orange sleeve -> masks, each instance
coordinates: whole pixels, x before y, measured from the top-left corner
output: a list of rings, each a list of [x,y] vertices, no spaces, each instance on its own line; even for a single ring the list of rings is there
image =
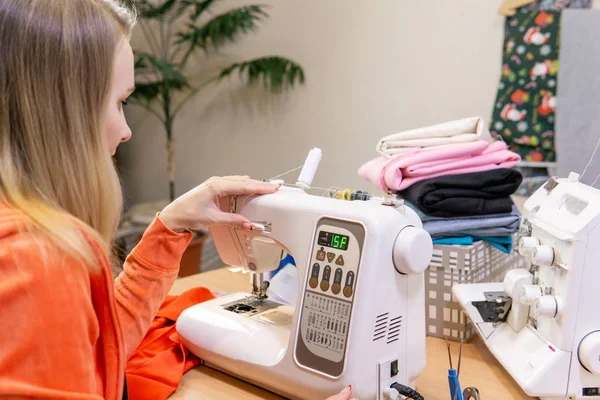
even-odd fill
[[[118,314],[125,344],[126,358],[127,360],[142,341],[160,306],[163,302],[177,277],[182,255],[192,239],[192,234],[188,232],[180,234],[171,231],[159,218],[159,213],[145,232],[142,238],[126,259],[123,272],[117,277],[115,284],[115,290]]]
[[[51,257],[42,252],[32,233],[15,233],[0,240],[0,315],[2,326],[0,330],[0,398],[88,399],[102,399],[103,388],[98,386],[95,355],[100,330],[91,298],[90,280],[87,268],[83,263],[73,261],[63,254],[53,253]]]

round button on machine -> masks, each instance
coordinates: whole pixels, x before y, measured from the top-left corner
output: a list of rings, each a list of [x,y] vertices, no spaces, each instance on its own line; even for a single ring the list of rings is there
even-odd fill
[[[311,277],[309,280],[309,286],[314,289],[318,286],[319,277],[320,271],[320,264],[316,263],[312,265],[311,273]]]
[[[554,318],[558,316],[561,311],[562,306],[560,298],[553,296],[549,295],[545,295],[535,300],[533,307],[533,314],[535,318],[542,317],[547,317]]]
[[[320,286],[321,290],[325,292],[329,289],[330,285],[331,273],[331,267],[328,265],[324,267],[324,269],[323,274]]]
[[[355,273],[352,271],[348,271],[347,275],[346,276],[345,285],[343,291],[343,295],[348,298],[352,296],[353,292],[353,288],[355,283],[354,278],[355,280]]]
[[[518,243],[518,253],[523,256],[532,254],[536,246],[540,245],[539,239],[538,239],[534,237],[521,237]]]
[[[332,293],[336,295],[340,293],[341,289],[341,285],[343,273],[343,271],[341,268],[337,268],[334,274],[334,282],[332,286]]]
[[[351,286],[345,286],[343,292],[344,296],[348,298],[349,297],[352,295],[353,291]]]
[[[331,291],[332,289],[333,294],[339,294],[341,290],[341,285],[338,283],[333,283]]]
[[[553,265],[555,261],[555,252],[553,246],[541,245],[534,248],[532,258],[532,263],[541,267],[548,267]]]
[[[537,299],[543,296],[543,291],[540,285],[524,285],[521,289],[519,298],[521,303],[527,305],[533,305]]]

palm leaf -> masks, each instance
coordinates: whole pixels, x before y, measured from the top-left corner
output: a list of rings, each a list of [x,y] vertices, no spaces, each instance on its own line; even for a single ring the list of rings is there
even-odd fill
[[[170,12],[173,8],[178,2],[178,0],[166,0],[161,4],[157,6],[153,5],[147,0],[136,0],[136,5],[139,10],[140,16],[146,19],[161,19]]]
[[[134,67],[137,73],[138,70],[147,70],[151,67],[150,66],[148,62],[150,57],[154,57],[152,55],[146,52],[144,52],[134,51],[134,58],[135,56]]]
[[[147,76],[152,75],[154,80],[150,81],[136,82],[136,88],[130,97],[134,100],[144,100],[149,103],[154,100],[159,96],[171,91],[180,91],[190,88],[188,78],[176,69],[174,65],[166,63],[153,55],[145,52],[139,52],[135,54],[135,60],[134,67],[138,76]]]
[[[201,1],[195,0],[184,0],[184,2],[194,3],[192,4],[195,6],[194,11],[190,17],[193,21],[195,21],[207,11],[217,0],[205,0]]]
[[[148,82],[140,83],[136,82],[136,86],[134,91],[129,98],[132,100],[142,100],[148,103],[150,103],[158,97],[164,84],[163,82]]]
[[[196,20],[218,0],[180,0],[179,6],[170,20],[175,20],[180,16],[188,9],[193,6],[193,11],[190,17],[194,21]]]
[[[202,26],[198,27],[193,23],[189,23],[186,30],[177,34],[178,37],[177,44],[187,43],[190,52],[197,48],[207,49],[209,45],[218,47],[228,42],[235,42],[241,34],[245,34],[254,31],[257,27],[257,23],[269,15],[263,9],[267,6],[259,5],[250,5],[231,10],[215,17]],[[200,15],[209,6],[199,11]]]
[[[136,53],[134,67],[137,72],[153,72],[162,78],[162,84],[167,84],[172,88],[176,90],[180,90],[189,86],[188,78],[178,70],[177,70],[175,65],[165,62],[153,55],[145,52]]]
[[[238,73],[241,79],[249,85],[262,81],[265,88],[275,91],[296,86],[298,84],[303,84],[305,80],[304,72],[300,66],[291,60],[285,58],[272,56],[274,57],[264,57],[244,62],[233,64],[222,70],[218,78],[220,80],[230,76],[236,72]]]

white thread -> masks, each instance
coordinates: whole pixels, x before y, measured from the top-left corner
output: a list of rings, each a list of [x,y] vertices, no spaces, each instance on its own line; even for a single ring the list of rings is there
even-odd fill
[[[283,173],[274,177],[273,177],[268,180],[274,180],[281,177],[293,172],[294,172],[304,167],[301,165],[297,167]]]
[[[330,191],[336,188],[336,186],[333,186],[327,189],[321,188],[314,188],[317,189],[323,190],[323,192],[322,196],[323,196],[327,195]]]
[[[326,195],[333,189],[337,188],[336,186],[332,186],[326,189],[326,188],[311,186],[308,190],[323,191],[321,195],[321,196],[325,196]],[[299,186],[295,184],[284,183],[282,186],[298,188]],[[379,199],[383,200],[383,198],[377,197],[371,197],[371,199]],[[372,194],[367,192],[363,192],[368,194],[372,196]],[[345,189],[340,189],[340,191],[344,190]]]
[[[325,188],[313,186],[312,186],[308,189],[312,190],[323,191],[323,194],[327,194],[331,189],[335,188],[335,186],[333,186],[327,189]],[[297,184],[285,183],[282,186],[298,188],[299,187]]]
[[[597,143],[594,151],[588,163],[584,169],[580,177],[580,181],[581,181],[591,163],[592,163],[594,157],[600,145],[600,136],[599,139]]]
[[[599,174],[591,185],[591,187],[595,187],[594,186],[596,183],[600,178],[600,174]]]

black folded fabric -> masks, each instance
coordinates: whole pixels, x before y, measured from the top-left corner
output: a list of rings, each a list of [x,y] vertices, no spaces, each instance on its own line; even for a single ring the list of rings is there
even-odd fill
[[[465,174],[440,176],[415,183],[406,189],[397,193],[399,197],[409,201],[424,213],[431,216],[448,218],[481,215],[511,213],[513,202],[509,195],[514,194],[521,183],[523,178],[520,172],[514,169],[501,168],[492,170]]]

